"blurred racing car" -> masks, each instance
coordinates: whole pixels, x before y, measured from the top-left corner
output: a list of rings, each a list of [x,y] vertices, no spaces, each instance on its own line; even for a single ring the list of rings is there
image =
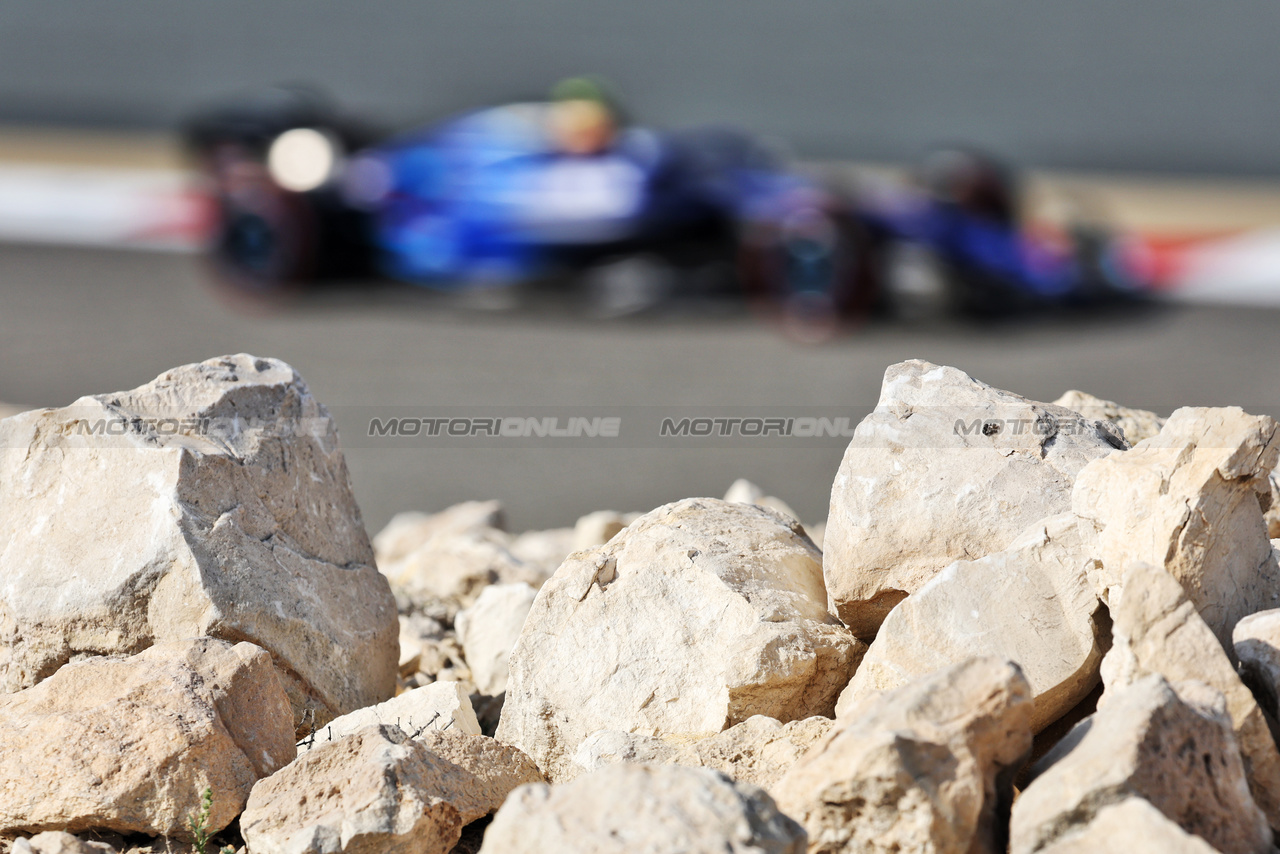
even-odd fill
[[[996,160],[966,149],[943,149],[928,157],[912,181],[850,191],[794,167],[750,136],[718,127],[664,133],[628,123],[606,87],[587,77],[560,83],[550,100],[480,109],[419,129],[385,137],[343,116],[330,102],[308,89],[276,88],[200,113],[184,129],[188,144],[210,176],[218,212],[213,254],[237,283],[261,293],[323,278],[353,278],[375,273],[437,289],[453,291],[501,287],[574,270],[606,308],[644,307],[663,291],[690,285],[681,271],[717,261],[730,268],[739,288],[812,338],[877,309],[908,319],[963,313],[992,313],[1032,306],[1086,304],[1136,293],[1142,288],[1121,239],[1091,224],[1049,231],[1022,223],[1016,181]]]
[[[672,270],[716,258],[728,260],[749,292],[795,317],[827,323],[865,311],[874,299],[859,225],[842,196],[793,168],[750,136],[718,127],[666,133],[627,124],[604,86],[582,77],[560,84],[548,102],[522,103],[479,110],[385,139],[340,115],[325,99],[304,89],[274,89],[201,113],[186,125],[185,139],[211,178],[218,211],[214,253],[223,268],[252,290],[271,291],[285,284],[374,273],[446,291],[504,286],[567,270],[583,271],[606,292],[649,286]]]
[[[876,285],[880,304],[894,315],[912,320],[955,314],[999,314],[1035,307],[1088,306],[1137,298],[1147,289],[1139,244],[1094,220],[1077,215],[1059,226],[1024,222],[1017,181],[1011,170],[993,158],[970,148],[952,147],[932,151],[909,181],[864,187],[859,194],[856,215],[875,255]]]

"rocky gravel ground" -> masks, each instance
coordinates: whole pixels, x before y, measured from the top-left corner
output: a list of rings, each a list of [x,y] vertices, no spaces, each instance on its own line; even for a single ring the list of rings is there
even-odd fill
[[[331,416],[290,364],[240,353],[172,369],[144,386],[0,420],[0,853],[5,854],[447,854],[451,852],[898,852],[1062,854],[1077,852],[1269,854],[1280,826],[1280,538],[1280,424],[1234,407],[1142,411],[1073,390],[1049,404],[998,389],[955,369],[916,360],[889,365],[879,394],[832,473],[828,516],[800,521],[783,500],[741,480],[725,496],[592,512],[561,528],[511,532],[498,500],[401,513],[369,539]]]

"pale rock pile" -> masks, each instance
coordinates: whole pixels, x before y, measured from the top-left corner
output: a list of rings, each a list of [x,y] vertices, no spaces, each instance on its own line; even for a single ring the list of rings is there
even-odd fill
[[[489,695],[497,695],[505,692],[508,680],[508,658],[517,641],[537,594],[533,587],[523,582],[512,584],[498,584],[486,588],[471,606],[459,613],[455,621],[455,628],[474,682],[480,692]]]
[[[1013,805],[1010,854],[1051,851],[1074,836],[1098,832],[1092,826],[1109,807],[1139,800],[1156,808],[1168,821],[1224,854],[1262,854],[1269,851],[1272,835],[1264,815],[1252,800],[1221,695],[1199,682],[1169,684],[1160,674],[1151,674],[1123,689],[1097,713],[1079,725],[1035,766],[1034,779]],[[1156,851],[1149,839],[1134,851]]]
[[[402,689],[417,687],[439,680],[460,682],[482,697],[502,697],[507,682],[506,662],[537,590],[570,553],[602,545],[639,515],[600,510],[581,517],[572,528],[528,531],[515,536],[506,530],[505,513],[498,501],[466,501],[433,514],[409,512],[399,514],[372,540],[377,563],[396,597],[400,626],[399,684]]]
[[[856,636],[870,641],[892,608],[957,559],[973,560],[1004,549],[1037,521],[1072,509],[1072,491],[1076,477],[1088,463],[1128,444],[1111,422],[1091,420],[1062,407],[1036,402],[986,385],[955,369],[912,360],[887,369],[877,408],[858,425],[835,478],[825,536],[824,571],[835,611]]]
[[[1012,775],[1031,749],[1032,698],[1029,683],[1015,664],[992,658],[975,658],[914,681],[867,704],[845,725],[834,728],[823,741],[792,765],[777,785],[779,807],[806,827],[812,851],[945,851],[997,853],[1005,850],[1004,810],[1012,799]]]
[[[897,688],[946,665],[982,655],[1017,661],[1031,687],[1035,710],[1030,724],[1037,733],[1072,709],[1096,685],[1107,635],[1103,608],[1089,585],[1079,529],[1074,515],[1060,514],[1038,522],[1006,549],[972,561],[956,561],[891,610],[853,679],[840,697],[836,715],[843,717],[869,696]]]
[[[1074,411],[1092,420],[1106,420],[1119,428],[1127,442],[1132,445],[1157,435],[1167,420],[1150,411],[1125,407],[1113,401],[1100,398],[1078,390],[1069,390],[1054,401],[1054,405]]]
[[[1174,682],[1197,681],[1222,694],[1253,797],[1273,827],[1280,827],[1280,758],[1265,715],[1208,626],[1194,608],[1182,586],[1163,568],[1134,563],[1124,575],[1125,596],[1113,610],[1113,646],[1102,663],[1102,677],[1106,690],[1098,706],[1105,708],[1114,693],[1152,673]]]
[[[510,660],[510,680],[497,737],[526,751],[553,782],[573,778],[583,770],[572,758],[584,738],[601,729],[646,734],[712,735],[757,714],[784,722],[832,713],[837,696],[866,650],[827,610],[820,554],[795,521],[758,506],[707,499],[689,499],[656,509],[635,521],[603,547],[573,554],[539,592]]]
[[[652,768],[622,765],[603,769],[559,786],[533,785],[520,788],[510,796],[485,835],[481,854],[547,854],[572,851],[581,854],[632,854],[636,852],[680,852],[690,854],[802,854],[805,850],[805,832],[791,819],[780,812],[766,792],[749,784],[735,783],[710,769],[675,767]]]
[[[177,368],[132,391],[85,397],[62,409],[30,411],[0,423],[0,691],[14,692],[40,683],[73,658],[135,654],[158,642],[205,636],[253,642],[271,653],[299,724],[307,713],[323,720],[390,697],[395,688],[397,623],[394,599],[376,567],[332,421],[295,371],[283,362],[241,354]]]
[[[255,783],[294,760],[292,716],[285,691],[268,654],[258,646],[205,639],[161,643],[129,658],[92,657],[66,665],[35,687],[0,697],[0,829],[80,831],[94,829],[167,836],[183,834],[187,817],[199,809],[201,793],[207,786],[220,793],[207,820],[211,829],[220,831],[238,815]]]
[[[394,725],[416,736],[427,731],[453,731],[465,734],[480,735],[481,731],[467,692],[461,683],[439,681],[428,685],[406,691],[388,701],[353,712],[336,719],[308,736],[298,747],[340,739],[362,728],[377,725]]]
[[[1123,592],[1122,576],[1128,567],[1138,563],[1162,566],[1177,579],[1225,649],[1231,650],[1231,630],[1245,615],[1280,606],[1280,572],[1261,511],[1261,503],[1269,494],[1268,476],[1280,455],[1280,430],[1271,418],[1247,415],[1238,408],[1182,408],[1173,413],[1160,433],[1127,452],[1110,454],[1081,471],[1071,509],[1088,523],[1098,542],[1092,548],[1100,562],[1093,583],[1105,602],[1114,608]]]
[[[721,499],[692,497],[642,514],[588,513],[570,527],[510,534],[497,501],[467,501],[434,514],[402,513],[369,543],[354,503],[331,420],[287,364],[240,355],[176,369],[144,388],[0,421],[0,691],[0,854],[156,854],[180,840],[251,854],[561,854],[565,852],[741,852],[745,854],[1270,854],[1280,819],[1280,565],[1267,526],[1280,512],[1275,472],[1280,443],[1276,422],[1232,409],[1180,409],[1166,419],[1073,391],[1049,405],[990,387],[954,369],[913,361],[889,367],[878,406],[858,427],[833,482],[828,522],[803,528],[785,503],[742,479]],[[208,425],[170,428],[173,412]]]
[[[717,734],[703,737],[674,735],[650,736],[616,730],[601,730],[584,739],[572,760],[586,771],[621,763],[676,765],[712,768],[739,782],[750,783],[770,791],[789,767],[830,731],[836,722],[828,717],[814,716],[782,724],[776,719],[758,714]]]

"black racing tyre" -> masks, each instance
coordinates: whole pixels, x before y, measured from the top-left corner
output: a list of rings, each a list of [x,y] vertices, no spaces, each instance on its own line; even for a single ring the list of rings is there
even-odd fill
[[[303,198],[277,193],[249,205],[224,202],[220,205],[219,225],[212,253],[216,268],[226,283],[247,294],[266,296],[292,292],[314,277],[316,264],[316,227],[313,214]]]
[[[808,342],[834,337],[840,330],[861,324],[871,310],[874,299],[869,264],[872,253],[863,231],[851,218],[824,211],[802,222],[782,226],[758,225],[742,234],[739,251],[741,275],[747,293],[759,309],[777,318],[790,336]]]

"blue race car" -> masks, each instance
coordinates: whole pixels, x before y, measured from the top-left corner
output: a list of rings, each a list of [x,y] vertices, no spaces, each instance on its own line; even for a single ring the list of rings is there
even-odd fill
[[[443,291],[494,289],[575,272],[604,310],[619,313],[653,304],[664,293],[695,288],[705,268],[728,270],[734,286],[807,337],[822,337],[874,310],[912,320],[941,315],[999,313],[1021,308],[1098,303],[1141,290],[1120,242],[1104,229],[1081,225],[1050,234],[1022,224],[1015,181],[1009,171],[992,159],[965,149],[944,149],[927,158],[914,183],[852,193],[795,168],[748,135],[718,127],[663,133],[627,123],[604,85],[579,77],[560,84],[548,101],[485,108],[398,135],[382,136],[348,120],[316,93],[297,89],[272,89],[199,115],[185,129],[189,145],[209,173],[218,212],[214,254],[233,282],[261,293],[320,279],[352,279],[377,274]]]
[[[1081,306],[1094,307],[1105,302],[1127,301],[1141,295],[1146,287],[1131,243],[1098,223],[1079,218],[1059,227],[1030,226],[1022,221],[1017,183],[1010,170],[992,158],[969,148],[946,148],[931,152],[908,184],[882,184],[859,193],[856,214],[875,260],[875,287],[880,305],[891,313],[910,320],[957,314],[1006,314],[1020,309]]]
[[[616,291],[645,268],[648,278],[680,283],[681,271],[715,262],[730,269],[742,289],[792,318],[831,324],[869,309],[874,298],[863,249],[864,231],[842,196],[813,177],[800,173],[746,134],[715,128],[666,133],[629,125],[603,85],[581,77],[560,84],[549,101],[483,108],[428,127],[383,138],[343,118],[321,98],[304,90],[276,89],[202,114],[186,126],[186,138],[211,177],[219,221],[213,250],[222,267],[253,290],[272,291],[284,284],[373,273],[440,290],[496,288],[576,270]]]

